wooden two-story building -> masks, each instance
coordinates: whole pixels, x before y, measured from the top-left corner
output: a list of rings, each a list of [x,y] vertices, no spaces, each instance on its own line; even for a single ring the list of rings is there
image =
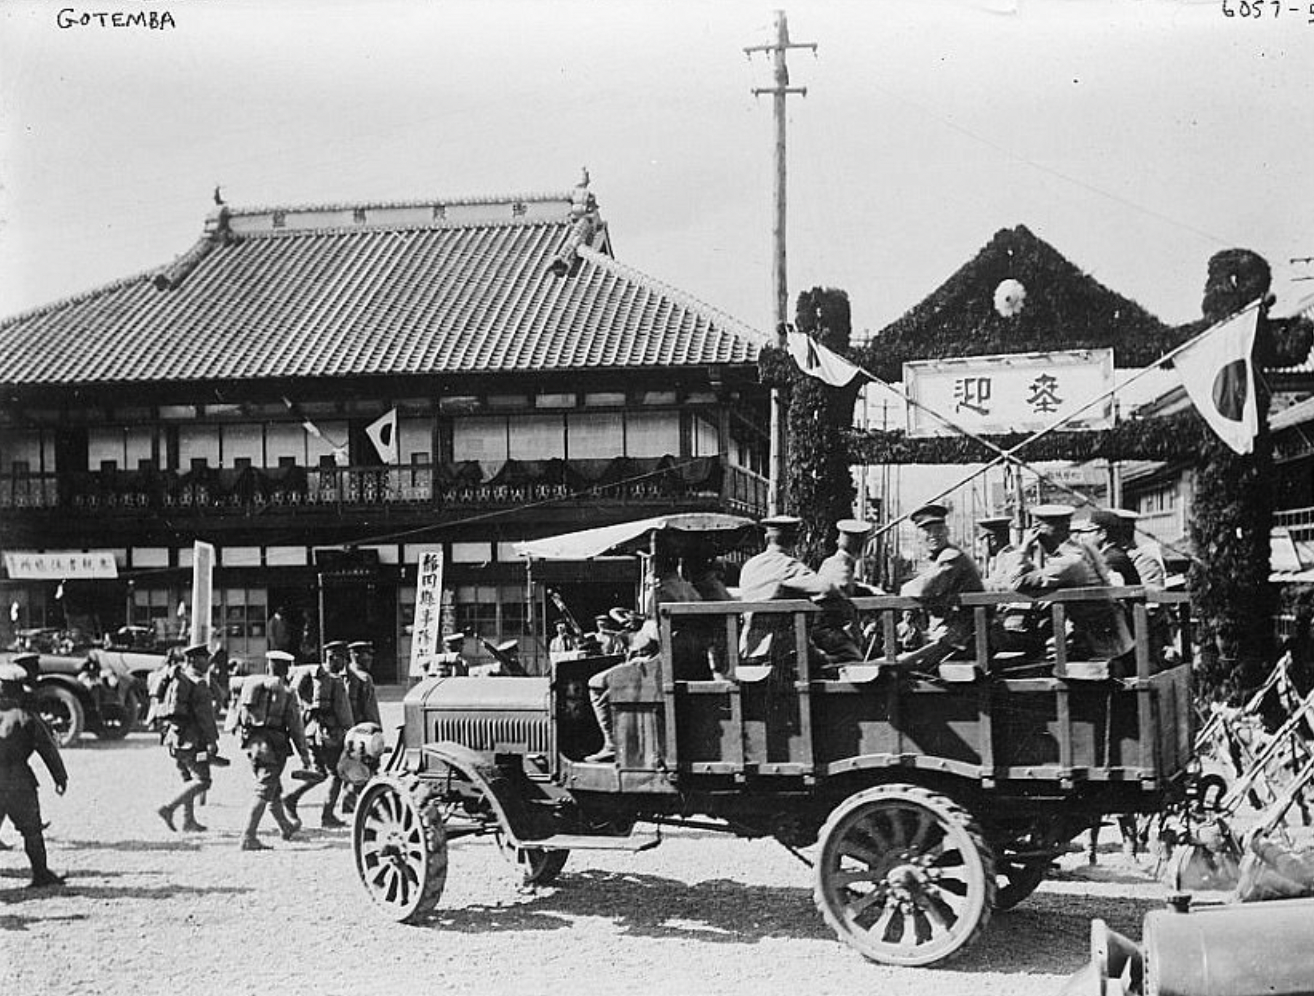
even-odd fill
[[[769,396],[757,379],[761,333],[614,259],[609,230],[586,183],[562,194],[263,209],[216,208],[198,241],[172,264],[0,321],[0,547],[4,552],[91,551],[113,554],[116,579],[0,578],[12,626],[63,626],[74,615],[108,628],[128,621],[169,631],[190,591],[192,543],[199,538],[218,548],[212,614],[231,655],[254,658],[266,650],[275,609],[309,655],[328,638],[369,638],[379,646],[382,680],[405,674],[419,554],[440,545],[447,626],[469,634],[468,652],[480,653],[478,637],[520,639],[523,652],[542,653],[542,625],[555,611],[546,590],[558,586],[579,615],[633,598],[628,564],[536,565],[531,582],[513,546],[523,539],[684,509],[763,513]]]

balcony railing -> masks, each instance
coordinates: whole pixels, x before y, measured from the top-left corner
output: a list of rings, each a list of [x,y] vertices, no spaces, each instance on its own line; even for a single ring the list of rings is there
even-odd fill
[[[1314,508],[1310,507],[1276,511],[1274,515],[1274,525],[1288,529],[1292,539],[1299,542],[1314,540]]]
[[[637,502],[718,501],[744,514],[759,515],[766,509],[766,479],[715,457],[686,459],[664,457],[652,459],[506,461],[491,475],[480,462],[362,467],[199,468],[185,473],[152,470],[13,475],[0,479],[0,509],[68,509],[81,513],[127,513],[150,509],[177,512],[297,510],[351,507],[470,505],[520,505],[566,500]]]

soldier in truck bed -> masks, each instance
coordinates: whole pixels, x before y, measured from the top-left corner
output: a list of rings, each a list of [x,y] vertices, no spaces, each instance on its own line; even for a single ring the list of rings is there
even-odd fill
[[[900,668],[923,670],[932,668],[953,655],[963,653],[973,646],[975,629],[972,611],[963,607],[958,599],[961,594],[982,591],[984,586],[978,567],[970,556],[950,541],[946,521],[948,510],[944,505],[929,503],[913,511],[909,517],[921,534],[929,561],[927,568],[903,585],[900,594],[918,599],[928,618],[927,642],[918,649],[901,655],[898,660]]]

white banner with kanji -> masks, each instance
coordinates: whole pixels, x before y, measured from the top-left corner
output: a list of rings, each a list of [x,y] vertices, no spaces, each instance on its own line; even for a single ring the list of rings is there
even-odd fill
[[[908,406],[908,434],[912,437],[956,435],[956,431],[934,418],[926,407],[971,432],[984,435],[1033,433],[1071,415],[1064,428],[1070,430],[1111,428],[1113,424],[1113,398],[1108,398],[1082,412],[1091,400],[1113,389],[1114,360],[1111,348],[1069,351],[1004,354],[909,362],[903,365],[904,390],[915,403]]]
[[[442,600],[442,581],[444,561],[443,549],[440,545],[422,547],[419,551],[417,566],[417,584],[414,620],[412,630],[411,652],[408,673],[411,678],[422,677],[434,656],[443,651],[440,641],[443,623]]]

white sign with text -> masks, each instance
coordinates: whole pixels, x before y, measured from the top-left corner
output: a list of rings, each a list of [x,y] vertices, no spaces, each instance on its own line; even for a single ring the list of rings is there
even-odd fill
[[[443,623],[442,600],[442,580],[444,563],[443,548],[438,546],[420,548],[417,566],[417,583],[414,621],[412,631],[411,653],[408,673],[411,678],[422,677],[435,656],[441,652],[440,639]]]
[[[1066,430],[1108,429],[1113,425],[1113,401],[1111,396],[1083,411],[1090,402],[1113,387],[1114,368],[1111,348],[1055,352],[1007,354],[909,362],[903,368],[905,391],[915,403],[908,406],[908,433],[910,437],[952,436],[959,432],[936,419],[927,408],[973,433],[987,435],[1035,432],[1069,416],[1074,416],[1062,426]]]

